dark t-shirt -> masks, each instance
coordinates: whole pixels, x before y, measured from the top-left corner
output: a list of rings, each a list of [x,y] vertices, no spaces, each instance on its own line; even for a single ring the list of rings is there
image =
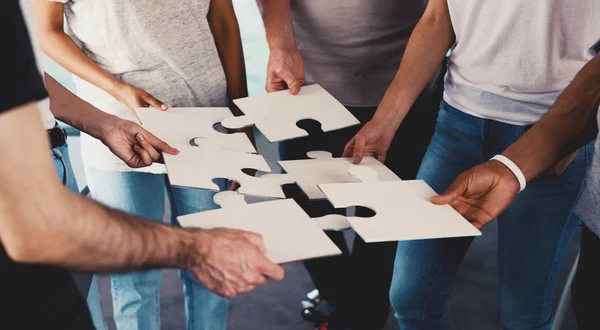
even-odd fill
[[[94,329],[85,300],[81,297],[69,272],[63,268],[39,265],[28,265],[12,262],[0,243],[0,329]],[[21,13],[18,0],[0,0],[0,42],[2,46],[2,60],[0,64],[0,121],[5,112],[24,104],[46,98],[47,94],[40,74],[37,68],[27,29]],[[33,240],[30,244],[37,244]]]

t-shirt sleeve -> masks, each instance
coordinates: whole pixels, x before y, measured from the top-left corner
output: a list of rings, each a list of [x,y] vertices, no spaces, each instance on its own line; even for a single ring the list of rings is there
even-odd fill
[[[47,93],[40,73],[37,67],[36,62],[28,32],[21,11],[20,5],[18,0],[0,0],[0,41],[3,46],[3,55],[0,64],[0,113],[16,107],[34,101],[38,101],[47,97]]]

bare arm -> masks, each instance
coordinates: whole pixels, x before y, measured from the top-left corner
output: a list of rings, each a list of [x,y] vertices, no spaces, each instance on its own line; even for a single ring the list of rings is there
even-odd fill
[[[270,53],[267,70],[267,77],[266,88],[267,92],[272,92],[286,89],[290,90],[291,94],[297,94],[305,83],[304,68],[301,55],[297,49],[291,15],[290,0],[257,0],[264,21]]]
[[[598,107],[600,103],[600,55],[597,55],[594,59],[587,63],[561,95],[548,113],[516,142],[502,153],[518,165],[528,181],[536,177],[565,156],[573,152],[594,138],[598,134],[597,119]]]
[[[399,126],[421,92],[441,64],[446,54],[453,44],[455,37],[447,4],[447,0],[430,0],[424,14],[416,26],[410,38],[398,71],[387,91],[375,115],[378,119],[392,122],[395,126]]]
[[[129,166],[133,168],[137,168],[152,165],[152,163],[162,161],[161,153],[178,154],[177,150],[147,131],[138,124],[107,113],[96,108],[73,94],[50,76],[46,73],[45,78],[50,98],[50,108],[54,115],[60,120],[86,133],[103,142],[112,152]]]
[[[207,18],[212,32],[222,65],[224,69],[227,81],[227,93],[230,100],[248,96],[245,65],[239,28],[233,5],[231,0],[212,0]]]
[[[585,66],[561,95],[547,114],[517,141],[502,153],[511,160],[522,170],[527,181],[534,179],[566,155],[573,152],[594,138],[598,133],[597,118],[600,101],[600,54]],[[480,228],[494,219],[510,205],[519,191],[520,185],[514,174],[502,163],[495,161],[488,161],[462,173],[448,189],[441,195],[432,199],[435,204],[450,204],[468,220]]]
[[[454,43],[455,37],[447,4],[447,0],[430,0],[424,14],[416,26],[410,38],[398,71],[379,106],[372,120],[367,123],[348,143],[344,151],[344,156],[348,157],[353,156],[355,163],[360,163],[365,155],[377,157],[381,161],[385,160],[387,151],[397,130],[420,93],[427,84],[442,62],[447,52]]]
[[[119,80],[103,69],[90,59],[64,31],[64,4],[45,0],[33,0],[41,46],[42,50],[51,58],[72,73],[98,87],[126,105],[135,114],[134,108],[151,106],[161,110],[166,110],[167,106],[149,94]]]
[[[45,263],[92,271],[108,271],[141,267],[189,267],[191,250],[197,247],[194,236],[184,230],[151,223],[129,215],[103,207],[71,192],[59,182],[49,156],[49,146],[35,104],[29,104],[0,115],[0,149],[3,155],[0,170],[0,238],[8,254],[15,260],[30,263]]]

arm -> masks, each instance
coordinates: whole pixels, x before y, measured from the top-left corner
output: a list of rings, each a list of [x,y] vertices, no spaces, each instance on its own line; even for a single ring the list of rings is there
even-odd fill
[[[161,152],[175,155],[179,152],[134,122],[125,120],[97,109],[88,103],[73,94],[50,76],[45,74],[46,82],[50,98],[50,105],[52,113],[60,120],[88,134],[101,141],[117,156],[132,168],[144,167],[161,160]]]
[[[304,69],[301,55],[297,49],[295,39],[291,15],[290,0],[257,0],[264,21],[270,53],[267,70],[267,77],[266,88],[267,92],[272,92],[282,90],[288,88],[291,94],[297,94],[305,83]]]
[[[247,97],[248,95],[245,65],[239,28],[233,5],[231,0],[211,0],[208,16],[208,20],[225,74],[227,82],[227,93],[232,111],[236,115],[244,115],[235,105],[232,101],[239,98]],[[242,129],[248,136],[254,145],[253,128]]]
[[[279,281],[283,276],[282,268],[269,262],[264,255],[265,250],[260,236],[252,233],[225,229],[203,230],[188,230],[154,223],[102,206],[76,194],[64,187],[58,179],[48,155],[49,148],[35,104],[31,103],[0,115],[0,150],[3,155],[0,171],[0,233],[0,242],[10,257],[17,262],[55,265],[73,269],[96,272],[124,271],[141,268],[177,268],[190,269],[202,284],[214,292],[229,297],[253,289],[255,285],[265,284],[268,277]]]
[[[227,93],[230,101],[240,98],[248,96],[245,65],[239,28],[233,5],[231,0],[212,0],[210,3],[210,9],[207,17],[224,70],[227,81]]]
[[[512,160],[522,171],[527,181],[533,180],[566,155],[573,152],[594,138],[598,133],[597,118],[600,101],[600,55],[596,55],[578,74],[573,81],[564,91],[547,114],[517,141],[501,154]],[[480,228],[494,219],[509,206],[519,192],[519,184],[515,176],[506,166],[496,161],[489,161],[462,173],[450,187],[441,195],[432,199],[435,204],[449,204]]]
[[[100,67],[87,56],[64,31],[64,4],[47,0],[33,0],[41,46],[42,50],[51,58],[72,73],[105,91],[116,99],[122,102],[136,115],[135,108],[151,106],[161,110],[166,110],[167,106],[149,94],[135,87],[122,82]]]
[[[360,162],[365,154],[376,155],[381,161],[385,160],[385,154],[398,128],[418,96],[441,64],[448,50],[453,45],[455,38],[448,7],[447,0],[430,0],[424,14],[416,26],[410,38],[398,71],[394,79],[388,89],[373,118],[348,144],[343,155],[356,157],[356,162]]]

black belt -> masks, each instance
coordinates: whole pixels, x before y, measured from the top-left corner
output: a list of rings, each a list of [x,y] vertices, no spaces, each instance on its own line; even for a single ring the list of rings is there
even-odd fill
[[[55,127],[46,131],[51,144],[52,149],[65,145],[67,141],[67,136],[66,131],[57,124]]]

